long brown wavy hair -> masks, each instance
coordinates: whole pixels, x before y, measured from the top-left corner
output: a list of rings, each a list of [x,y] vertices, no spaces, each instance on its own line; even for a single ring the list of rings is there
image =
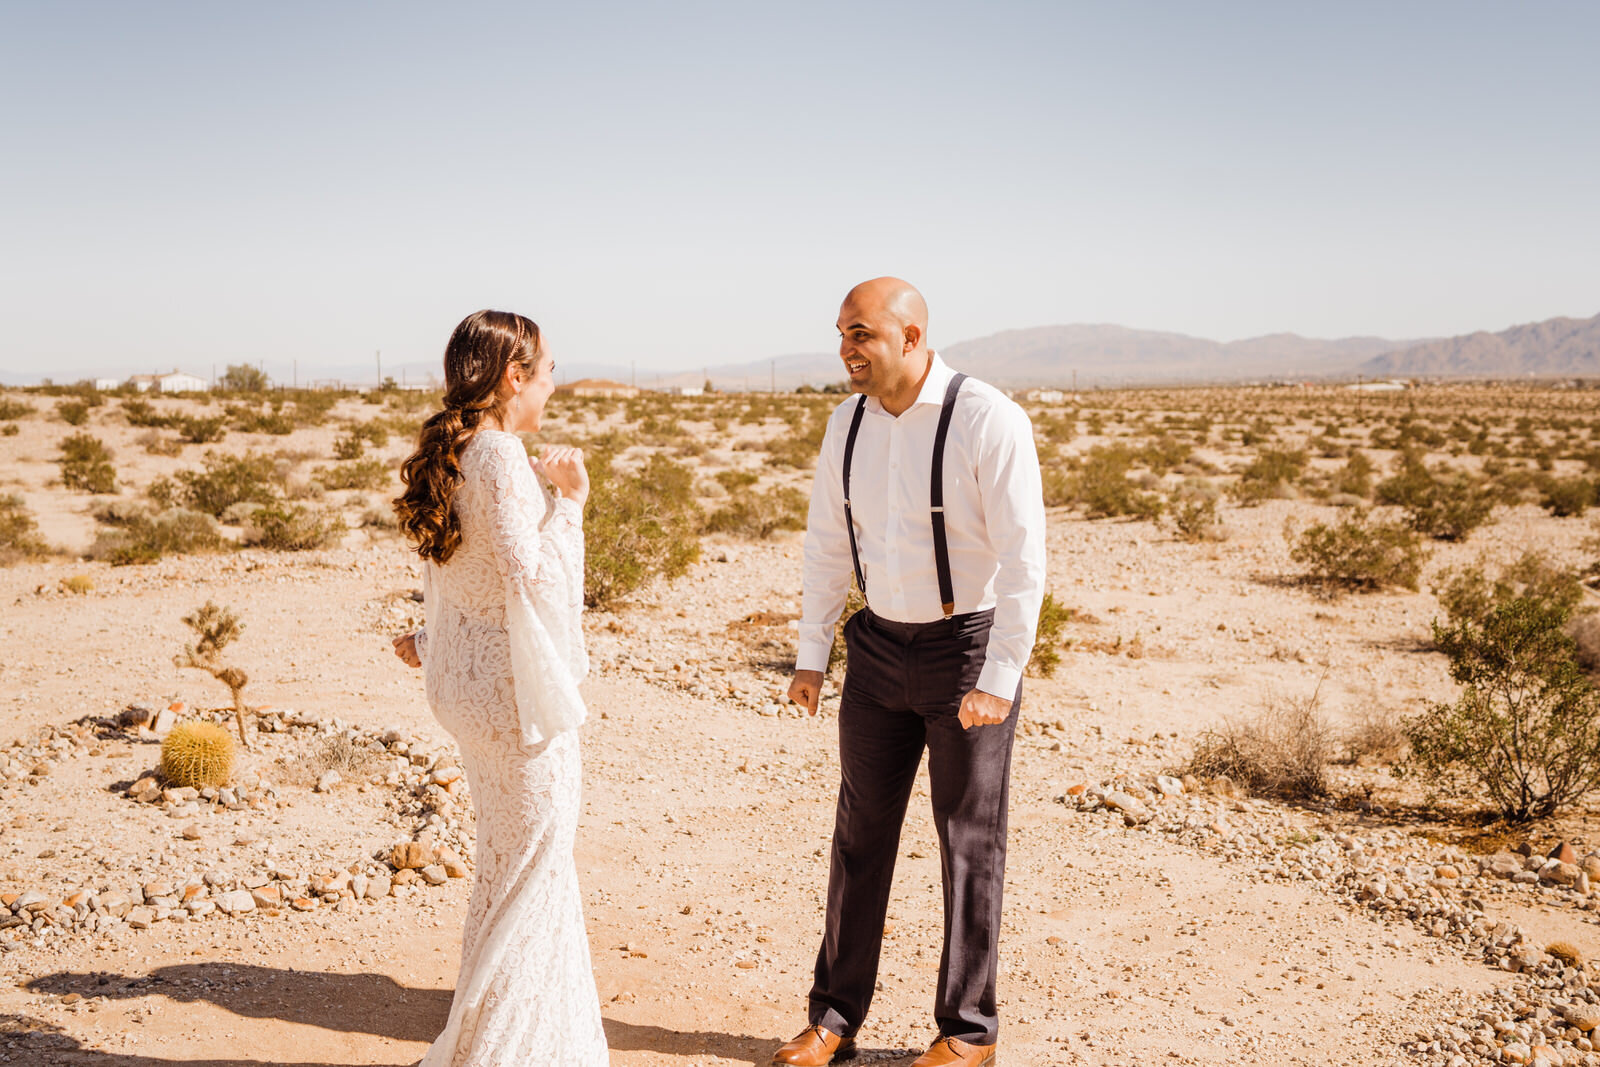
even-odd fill
[[[454,330],[444,353],[445,389],[442,410],[429,418],[420,430],[417,448],[400,468],[405,491],[393,502],[401,530],[422,557],[445,564],[461,544],[460,524],[452,500],[461,483],[460,453],[489,413],[503,419],[504,403],[497,392],[508,364],[516,364],[524,375],[531,375],[542,352],[540,328],[527,317],[503,311],[483,310],[466,317]]]

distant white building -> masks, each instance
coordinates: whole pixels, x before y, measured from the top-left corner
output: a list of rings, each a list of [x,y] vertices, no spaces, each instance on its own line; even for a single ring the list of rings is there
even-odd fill
[[[1370,392],[1391,392],[1404,391],[1410,387],[1410,381],[1394,379],[1393,380],[1371,381],[1348,385],[1346,388],[1351,391]]]
[[[167,374],[157,375],[134,375],[127,380],[127,384],[141,392],[152,391],[167,393],[198,392],[207,390],[209,386],[208,380],[183,372],[175,371]]]
[[[1023,398],[1029,402],[1051,405],[1064,403],[1068,398],[1067,393],[1059,389],[1047,388],[1035,388],[1027,391]]]
[[[95,378],[93,381],[94,388],[98,391],[111,391],[120,388],[123,384],[123,380],[114,378]]]
[[[705,390],[703,386],[669,386],[663,387],[659,391],[667,395],[689,397],[696,397],[705,395]]]

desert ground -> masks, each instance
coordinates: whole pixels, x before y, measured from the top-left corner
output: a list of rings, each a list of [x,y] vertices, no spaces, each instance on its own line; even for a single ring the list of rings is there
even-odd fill
[[[1047,479],[1054,669],[1027,680],[1013,775],[999,1062],[1016,1065],[1595,1063],[1584,956],[1600,952],[1587,855],[1600,845],[1600,810],[1583,800],[1532,824],[1498,821],[1481,789],[1410,770],[1395,726],[1458,691],[1430,631],[1451,569],[1508,567],[1530,549],[1576,576],[1600,558],[1584,509],[1555,499],[1600,468],[1600,393],[1459,386],[1370,395],[1304,387],[1098,392],[1030,404]],[[156,398],[33,389],[0,392],[0,553],[0,922],[0,1063],[129,1067],[414,1064],[447,1016],[471,874],[472,806],[415,673],[393,658],[388,640],[421,620],[419,567],[385,516],[428,397],[401,393]],[[590,503],[590,566],[615,572],[590,611],[584,814],[578,846],[590,943],[615,1065],[759,1065],[801,1025],[821,923],[837,768],[832,696],[814,719],[783,705],[799,604],[801,535],[794,525],[820,418],[838,396],[555,399],[542,440],[582,445],[609,470]],[[1320,582],[1290,551],[1306,527],[1402,514],[1375,486],[1402,468],[1406,451],[1495,495],[1483,521],[1451,541],[1424,536],[1417,585]],[[941,927],[938,855],[923,779],[903,835],[877,998],[861,1036],[864,1062],[905,1066],[928,1042]],[[227,688],[173,660],[194,637],[182,619],[208,600],[236,611],[244,630],[224,655],[248,674],[249,736],[226,797],[144,792],[168,717],[232,720]],[[1330,737],[1319,788],[1290,797],[1194,772],[1197,745],[1287,707],[1308,710]],[[115,485],[63,462],[63,442],[86,435],[104,444]],[[389,862],[397,844],[455,851],[423,871]],[[624,500],[676,477],[689,489],[669,499]]]

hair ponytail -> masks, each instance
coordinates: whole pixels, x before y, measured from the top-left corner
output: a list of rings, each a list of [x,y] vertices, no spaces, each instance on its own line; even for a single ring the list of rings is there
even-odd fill
[[[444,364],[446,386],[443,409],[427,419],[420,430],[416,450],[402,463],[401,478],[406,489],[393,502],[401,530],[423,558],[446,563],[461,544],[460,523],[452,504],[463,479],[460,463],[462,451],[479,429],[485,416],[503,410],[498,389],[507,366],[513,362],[531,374],[541,351],[539,328],[530,319],[507,312],[480,311],[459,323],[446,348]]]

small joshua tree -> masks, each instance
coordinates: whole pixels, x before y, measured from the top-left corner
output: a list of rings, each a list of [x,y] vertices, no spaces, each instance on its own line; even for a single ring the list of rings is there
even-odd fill
[[[196,644],[186,646],[183,654],[173,657],[177,667],[204,670],[229,688],[234,707],[237,727],[241,742],[247,750],[251,747],[245,729],[245,717],[248,709],[241,695],[249,677],[243,670],[223,663],[220,658],[220,652],[242,632],[242,625],[231,609],[219,607],[208,600],[205,605],[183,620],[200,638]]]

